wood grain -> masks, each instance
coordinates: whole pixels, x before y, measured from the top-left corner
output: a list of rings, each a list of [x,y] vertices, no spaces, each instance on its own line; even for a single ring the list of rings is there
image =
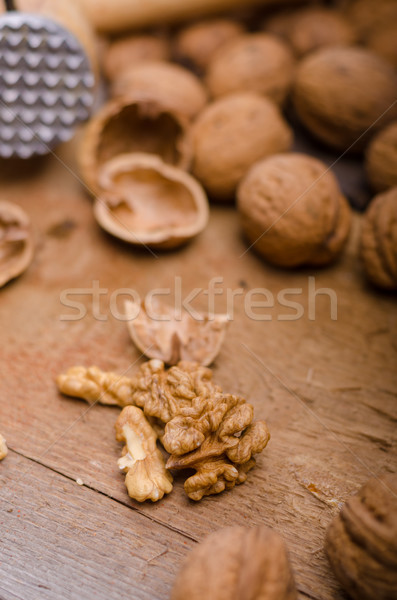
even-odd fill
[[[65,483],[77,491],[67,480],[81,478],[90,490],[90,521],[95,528],[102,525],[105,494],[107,511],[123,510],[156,540],[166,528],[178,554],[178,539],[199,540],[214,529],[229,525],[266,523],[281,532],[289,547],[301,596],[322,600],[341,600],[343,596],[322,551],[325,528],[342,502],[373,474],[396,470],[396,345],[397,315],[395,298],[376,292],[365,283],[357,253],[358,215],[349,247],[339,263],[325,270],[278,271],[264,264],[253,252],[247,252],[233,207],[213,207],[208,228],[195,242],[178,252],[160,254],[157,259],[146,251],[136,251],[102,233],[93,219],[90,199],[83,194],[80,185],[56,159],[36,162],[21,180],[17,164],[11,173],[0,169],[3,199],[18,201],[32,217],[38,242],[35,260],[26,274],[0,292],[0,429],[12,450],[43,465],[39,472],[52,477],[55,497]],[[242,394],[254,405],[257,417],[266,419],[273,438],[244,485],[196,504],[185,498],[182,474],[177,477],[173,493],[157,504],[139,505],[129,499],[116,463],[120,450],[112,429],[119,410],[100,406],[89,409],[83,402],[59,396],[54,383],[55,376],[75,364],[94,365],[128,375],[143,361],[129,339],[125,323],[110,315],[110,294],[121,288],[134,288],[142,297],[153,288],[175,287],[175,278],[180,276],[183,297],[196,288],[208,289],[211,278],[222,277],[223,295],[216,298],[216,312],[226,309],[226,290],[242,289],[235,298],[234,317],[214,369],[216,379],[226,391]],[[88,308],[85,318],[74,322],[61,319],[76,312],[62,305],[61,294],[67,288],[89,288],[96,281],[109,291],[100,298],[100,318],[95,318],[89,294],[74,296]],[[275,307],[255,310],[271,320],[252,320],[247,315],[243,304],[248,291],[264,287],[274,294]],[[19,543],[10,544],[13,560],[2,580],[7,590],[6,600],[13,597],[18,558],[33,532],[18,527]],[[337,320],[331,320],[329,297],[317,295],[314,321],[309,316],[309,277],[315,277],[315,287],[335,290],[338,303]],[[294,312],[277,302],[277,293],[286,288],[303,289],[293,299],[302,303],[304,314],[299,320],[284,320]],[[28,478],[21,499],[31,498],[32,527],[37,527],[34,505],[39,481]],[[18,476],[9,466],[14,457],[0,465],[0,475],[7,471],[7,480],[0,493],[8,490]],[[148,576],[158,598],[167,598],[173,569],[166,575],[162,589]],[[52,516],[54,527],[68,517],[69,505],[55,507]],[[64,147],[60,159],[74,170],[72,145]],[[117,535],[107,523],[110,556]],[[207,297],[200,293],[193,305],[205,310]],[[125,595],[122,582],[115,578],[115,594]],[[97,598],[109,598],[109,590],[98,587]],[[61,582],[67,581],[61,558],[58,566]],[[147,593],[134,580],[132,587],[136,594]],[[34,564],[26,565],[28,576],[34,578]],[[87,545],[87,557],[96,546],[96,539]],[[107,571],[100,568],[102,580],[108,581]],[[75,580],[85,576],[83,565]]]

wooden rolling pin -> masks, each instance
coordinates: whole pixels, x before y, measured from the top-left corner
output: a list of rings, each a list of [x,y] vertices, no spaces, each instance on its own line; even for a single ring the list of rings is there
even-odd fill
[[[284,4],[290,0],[79,0],[86,11],[87,15],[96,30],[107,33],[116,33],[124,30],[144,27],[154,25],[162,25],[193,17],[201,17],[230,9],[243,8],[254,5],[277,5]]]

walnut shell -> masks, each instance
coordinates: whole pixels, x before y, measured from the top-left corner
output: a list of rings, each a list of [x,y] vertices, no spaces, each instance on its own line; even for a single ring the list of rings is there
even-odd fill
[[[138,63],[145,61],[155,61],[168,60],[170,56],[170,47],[167,38],[146,34],[130,34],[112,41],[105,50],[103,56],[103,71],[107,78],[111,81],[120,77],[122,72],[130,68],[131,64]]]
[[[377,478],[372,478],[359,490],[358,494],[348,500],[337,517],[331,523],[327,531],[325,549],[334,572],[342,586],[354,600],[395,600],[397,593],[397,474],[390,474]]]
[[[91,119],[85,129],[83,138],[79,150],[79,160],[80,172],[90,191],[98,192],[98,176],[104,164],[109,160],[120,154],[136,152],[152,153],[160,156],[165,162],[184,169],[189,168],[192,156],[192,149],[187,133],[187,121],[179,114],[155,100],[148,100],[140,98],[134,95],[111,100],[103,106],[99,112]]]
[[[191,72],[179,65],[164,62],[146,61],[140,64],[133,65],[122,73],[120,77],[114,81],[112,88],[112,94],[118,96],[133,93],[138,94],[141,98],[154,99],[169,109],[191,120],[201,111],[207,102],[207,92],[199,79]]]
[[[292,142],[292,132],[276,106],[271,100],[253,93],[247,92],[232,95],[219,99],[207,107],[199,116],[192,129],[193,154],[193,172],[202,183],[212,198],[225,201],[233,200],[236,187],[253,163],[263,157],[289,149]]]
[[[366,41],[371,35],[374,32],[388,26],[389,24],[397,21],[397,3],[393,0],[354,0],[348,2],[345,11],[346,16],[350,21],[358,33],[359,37],[361,41]]]
[[[333,47],[321,50],[305,58],[298,67],[293,90],[293,101],[298,116],[311,133],[325,143],[340,150],[354,149],[356,151],[362,149],[367,139],[397,115],[397,105],[390,109],[397,97],[397,76],[391,65],[371,51],[356,47],[343,48]]]
[[[171,600],[201,600],[205,599],[218,600],[234,599],[243,600],[296,600],[297,594],[294,579],[286,548],[282,539],[275,531],[263,525],[252,529],[241,527],[229,527],[213,533],[191,551],[178,574],[171,595]]]
[[[25,271],[33,259],[34,251],[34,246],[33,235],[30,224],[30,219],[23,209],[15,204],[5,201],[0,201],[0,287],[4,286],[7,282],[17,277]]]
[[[237,91],[253,91],[267,96],[279,104],[283,103],[289,90],[293,78],[294,62],[290,49],[278,38],[269,34],[258,33],[241,36],[222,46],[215,55],[208,68],[208,72],[206,81],[211,94],[215,97],[220,97]]]
[[[397,17],[394,22],[389,23],[382,28],[371,33],[368,38],[367,43],[367,47],[381,56],[392,64],[397,68]]]
[[[244,33],[244,29],[242,25],[231,19],[222,18],[216,19],[207,19],[192,24],[182,29],[176,37],[175,42],[174,51],[177,58],[192,65],[201,72],[205,71],[217,50],[224,44],[234,38]]]
[[[162,248],[173,248],[182,244],[200,233],[206,226],[208,219],[208,203],[203,189],[195,179],[180,169],[165,164],[160,158],[153,155],[136,153],[120,155],[106,163],[100,173],[99,184],[103,191],[95,202],[94,213],[99,224],[109,233],[131,244]]]
[[[285,267],[293,267],[301,265],[324,265],[333,261],[342,250],[349,232],[351,219],[350,208],[339,188],[337,181],[326,165],[313,157],[293,153],[276,155],[265,159],[254,165],[240,185],[237,197],[242,226],[248,239],[256,251],[273,264]]]
[[[372,187],[377,191],[383,191],[393,186],[397,186],[397,120],[379,132],[373,139],[367,148],[366,157],[366,170]]]
[[[363,221],[361,239],[361,253],[366,273],[371,282],[384,289],[397,289],[397,186],[376,196],[368,208]]]

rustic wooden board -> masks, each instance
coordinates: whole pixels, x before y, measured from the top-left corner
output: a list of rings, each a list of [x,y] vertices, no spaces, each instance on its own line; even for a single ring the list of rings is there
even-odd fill
[[[6,567],[0,570],[4,599],[27,596],[14,579],[21,579],[17,564],[24,564],[24,549],[42,545],[31,532],[40,525],[39,478],[43,477],[43,489],[51,485],[52,500],[51,527],[61,526],[65,519],[84,522],[86,497],[90,504],[90,527],[100,532],[106,510],[131,520],[131,529],[158,541],[168,531],[175,562],[166,574],[148,572],[144,581],[131,577],[130,592],[135,597],[168,598],[171,578],[183,553],[183,539],[192,543],[224,525],[265,523],[281,531],[289,547],[301,596],[322,600],[340,600],[344,597],[329,568],[322,549],[325,529],[341,502],[373,474],[396,470],[396,350],[397,311],[394,297],[374,291],[365,283],[357,255],[358,215],[348,249],[339,264],[324,270],[281,271],[267,266],[251,252],[245,253],[246,244],[240,235],[237,217],[232,207],[213,207],[208,230],[187,248],[155,257],[145,251],[136,251],[111,239],[98,228],[92,216],[91,201],[68,170],[54,158],[34,163],[22,173],[18,164],[8,173],[0,164],[1,197],[18,202],[31,215],[37,238],[37,253],[29,272],[0,291],[0,429],[15,454],[0,463],[1,496],[19,508],[28,502],[32,529],[14,525],[14,544],[8,536]],[[178,475],[173,493],[158,504],[140,505],[128,498],[116,462],[120,449],[114,438],[113,425],[119,410],[98,405],[92,409],[80,401],[60,397],[53,382],[56,375],[74,364],[94,365],[124,373],[132,372],[142,360],[130,341],[125,323],[109,315],[110,294],[120,288],[134,288],[142,297],[153,288],[174,287],[174,278],[179,275],[184,296],[198,286],[206,290],[212,277],[223,277],[222,289],[243,289],[235,299],[235,314],[214,369],[217,381],[228,391],[242,394],[254,405],[257,417],[267,419],[273,438],[244,485],[196,504],[188,500],[183,491],[183,477]],[[268,288],[274,295],[286,288],[303,288],[299,299],[305,312],[299,320],[279,320],[294,311],[278,304],[261,312],[272,320],[260,321],[249,319],[244,310],[244,295],[252,288]],[[106,570],[106,556],[119,555],[118,516],[112,533],[110,519],[106,526],[109,542],[99,553],[98,539],[85,539],[86,553],[97,566],[103,586],[98,585],[97,598],[109,597],[110,578],[114,579],[114,595],[124,596],[127,578],[120,581]],[[86,318],[70,323],[60,317],[75,312],[61,304],[60,296],[66,288],[89,288],[94,280],[109,292],[101,298],[102,321],[94,318],[89,295],[75,297],[87,306]],[[315,320],[310,320],[308,285],[314,275],[316,288],[332,288],[338,297],[337,320],[331,320],[329,298],[317,296]],[[66,596],[59,591],[66,581],[70,563],[62,558],[58,566],[60,582],[52,598]],[[63,148],[60,158],[74,171],[74,146]],[[72,506],[54,502],[64,486],[70,491]],[[73,560],[74,549],[59,537],[60,554]],[[24,579],[34,581],[36,567],[28,561]],[[226,309],[225,294],[216,298],[216,311]],[[84,563],[75,573],[76,584],[85,578]],[[205,309],[207,299],[201,294],[193,305]],[[89,491],[69,482],[80,477]],[[2,532],[5,523],[0,524],[0,544],[5,544]],[[72,589],[68,597],[78,597]],[[81,562],[81,548],[76,555]]]

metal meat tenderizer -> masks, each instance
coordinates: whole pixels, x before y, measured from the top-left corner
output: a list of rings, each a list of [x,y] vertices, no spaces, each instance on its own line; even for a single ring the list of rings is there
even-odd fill
[[[4,158],[18,157],[24,158],[47,153],[60,142],[64,142],[71,138],[77,125],[89,117],[93,101],[94,76],[85,52],[77,38],[66,29],[54,21],[38,15],[10,10],[0,17],[0,156]]]

